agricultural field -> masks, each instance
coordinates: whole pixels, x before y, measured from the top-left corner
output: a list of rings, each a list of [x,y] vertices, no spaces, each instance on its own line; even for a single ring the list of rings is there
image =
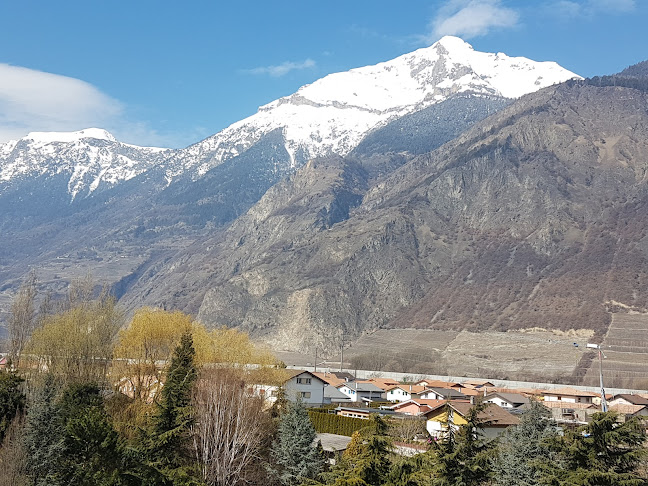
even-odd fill
[[[602,345],[605,356],[603,363],[604,382],[606,386],[624,387],[629,386],[644,388],[648,387],[648,314],[633,312],[612,314],[612,321],[607,333],[604,338]],[[599,384],[599,370],[597,361],[593,361],[591,366],[585,377],[585,384]]]
[[[573,382],[583,358],[587,354],[585,345],[592,332],[586,330],[565,332],[537,329],[521,331],[499,332],[490,331],[481,333],[412,329],[382,329],[362,337],[345,350],[344,358],[345,366],[352,369],[363,369],[421,374],[431,374],[539,381]],[[339,356],[330,357],[330,364],[339,363]]]

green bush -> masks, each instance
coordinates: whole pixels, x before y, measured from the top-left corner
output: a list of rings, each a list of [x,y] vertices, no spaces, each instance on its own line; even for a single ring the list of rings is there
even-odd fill
[[[348,417],[327,413],[325,413],[311,409],[308,413],[315,429],[319,433],[328,433],[340,435],[351,436],[356,431],[366,427],[369,425],[368,421],[364,419]]]

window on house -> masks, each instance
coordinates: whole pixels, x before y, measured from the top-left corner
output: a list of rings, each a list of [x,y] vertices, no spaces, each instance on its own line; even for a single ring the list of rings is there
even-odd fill
[[[297,378],[297,384],[311,384],[311,378]]]
[[[311,392],[301,392],[301,398],[305,398],[307,399],[311,398]]]

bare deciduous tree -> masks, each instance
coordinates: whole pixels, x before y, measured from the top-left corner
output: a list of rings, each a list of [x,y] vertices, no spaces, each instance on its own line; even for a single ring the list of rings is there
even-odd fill
[[[18,293],[12,303],[8,325],[10,350],[9,351],[14,366],[18,367],[20,363],[20,358],[26,344],[34,329],[36,320],[35,311],[36,285],[36,275],[32,270],[21,286]]]
[[[427,433],[426,426],[426,421],[424,418],[416,417],[412,417],[408,418],[397,419],[392,422],[391,421],[389,435],[394,437],[408,440],[412,440],[418,435],[424,435]]]
[[[268,415],[264,408],[264,400],[254,394],[250,386],[246,384],[240,372],[227,368],[204,370],[196,385],[194,401],[196,418],[194,441],[195,450],[202,469],[203,479],[208,486],[233,486],[246,483],[250,475],[258,465],[261,453],[271,428]]]
[[[23,436],[24,416],[20,414],[14,418],[6,432],[3,443],[0,446],[0,486],[21,486],[27,484],[27,479],[24,474],[26,455],[22,442]]]

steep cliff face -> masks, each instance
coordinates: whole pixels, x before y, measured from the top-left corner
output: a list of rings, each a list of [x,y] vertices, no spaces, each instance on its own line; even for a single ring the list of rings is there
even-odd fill
[[[316,339],[333,346],[343,330],[354,337],[371,328],[393,326],[500,330],[533,327],[606,329],[608,318],[605,306],[617,301],[638,309],[648,308],[648,230],[646,176],[648,169],[648,98],[645,92],[624,88],[598,88],[577,84],[555,87],[525,97],[434,152],[414,158],[386,177],[371,178],[371,159],[316,161],[273,188],[220,238],[201,242],[158,273],[161,283],[179,273],[203,290],[200,298],[173,301],[197,312],[201,320],[210,325],[238,325],[283,348],[302,349]]]

